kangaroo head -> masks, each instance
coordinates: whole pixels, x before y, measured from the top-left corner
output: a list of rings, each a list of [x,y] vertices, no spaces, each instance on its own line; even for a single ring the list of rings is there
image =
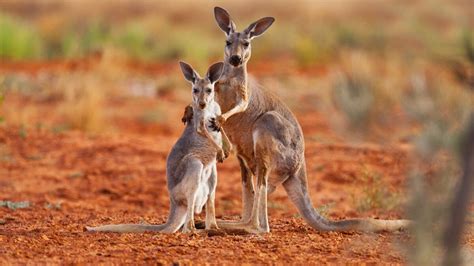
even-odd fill
[[[197,72],[190,65],[186,63],[181,61],[180,66],[186,80],[188,80],[192,85],[193,107],[196,108],[205,109],[214,99],[214,93],[215,95],[214,86],[215,82],[218,81],[223,71],[223,62],[219,62],[214,64],[210,66],[205,77],[201,78]]]
[[[235,24],[231,19],[227,11],[219,7],[215,7],[214,10],[215,18],[219,27],[225,32],[226,36],[225,55],[224,53],[225,63],[228,63],[234,67],[238,67],[248,62],[251,55],[251,40],[256,37],[262,35],[272,24],[276,20],[272,17],[264,17],[249,25],[246,29],[241,32],[237,32]]]

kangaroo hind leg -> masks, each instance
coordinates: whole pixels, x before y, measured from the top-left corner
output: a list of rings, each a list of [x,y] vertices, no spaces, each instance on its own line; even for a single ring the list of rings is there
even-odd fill
[[[196,230],[194,222],[194,214],[196,202],[196,197],[198,192],[199,186],[199,182],[201,182],[204,167],[201,161],[194,159],[188,163],[186,172],[184,177],[179,185],[178,185],[181,192],[186,198],[186,207],[187,205],[186,217],[183,228],[183,233],[190,233]]]
[[[209,189],[209,193],[206,204],[206,213],[205,228],[206,230],[211,229],[218,229],[218,228],[215,215],[215,192],[217,184],[217,168],[215,163],[212,168],[211,176],[210,177],[208,183]]]

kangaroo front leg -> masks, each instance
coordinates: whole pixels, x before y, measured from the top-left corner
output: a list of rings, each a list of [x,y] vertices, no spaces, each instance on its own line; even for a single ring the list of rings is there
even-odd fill
[[[182,122],[186,125],[186,124],[191,122],[193,117],[193,111],[191,103],[190,105],[186,106],[184,112],[183,117],[181,119]]]
[[[240,85],[238,89],[238,95],[237,104],[231,109],[225,113],[220,116],[221,118],[222,119],[226,120],[233,115],[244,111],[247,109],[249,102],[247,88],[245,85]]]
[[[249,103],[249,99],[247,89],[248,88],[244,85],[240,85],[238,91],[237,102],[235,106],[225,113],[219,116],[213,121],[215,128],[220,129],[226,121],[228,119],[235,114],[243,112],[247,109]]]
[[[231,152],[233,148],[232,144],[229,139],[224,129],[221,129],[222,141],[222,148],[226,159],[230,155],[230,151]]]
[[[210,140],[211,143],[214,148],[216,149],[217,153],[217,158],[219,162],[223,162],[225,155],[223,150],[221,146],[215,141],[207,130],[205,126],[205,121],[203,120],[204,121],[200,121],[197,132],[205,137]]]

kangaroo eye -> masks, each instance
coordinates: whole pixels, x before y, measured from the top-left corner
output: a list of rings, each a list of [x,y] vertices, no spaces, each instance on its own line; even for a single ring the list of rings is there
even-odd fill
[[[211,93],[213,91],[209,88],[207,89],[206,90],[207,93]]]
[[[250,43],[249,42],[245,42],[244,41],[243,46],[247,48],[248,47]]]
[[[198,93],[200,91],[197,89],[193,89],[193,93]]]
[[[226,41],[226,46],[230,46],[232,43],[230,41]]]

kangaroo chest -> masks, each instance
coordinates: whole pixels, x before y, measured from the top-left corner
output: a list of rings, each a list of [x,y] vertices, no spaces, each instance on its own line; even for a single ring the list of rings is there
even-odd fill
[[[205,127],[205,128],[211,136],[217,143],[221,145],[222,141],[222,137],[220,132],[218,132],[211,130],[211,128],[212,124],[210,120],[221,114],[220,110],[216,104],[217,103],[212,103],[212,104],[205,109],[206,110],[201,110],[195,109],[194,111],[195,115],[194,119],[195,119],[194,123],[196,126],[196,131],[198,126],[201,121],[204,121]],[[207,142],[209,141],[208,139],[202,136],[198,135],[199,137],[200,138]]]
[[[239,96],[237,90],[233,89],[232,84],[228,81],[224,81],[226,82],[218,82],[215,86],[216,95],[216,99],[221,108],[221,112],[224,113],[228,111],[234,107],[236,105],[237,101],[237,97]]]
[[[255,109],[252,97],[252,92],[248,89],[249,105],[246,111],[235,114],[229,118],[223,126],[230,140],[235,145],[238,154],[248,154],[250,157],[253,150],[252,131],[253,125],[259,112]],[[236,106],[239,95],[238,86],[241,85],[237,82],[232,82],[233,78],[228,80],[220,81],[216,86],[216,100],[219,104],[223,114]]]

